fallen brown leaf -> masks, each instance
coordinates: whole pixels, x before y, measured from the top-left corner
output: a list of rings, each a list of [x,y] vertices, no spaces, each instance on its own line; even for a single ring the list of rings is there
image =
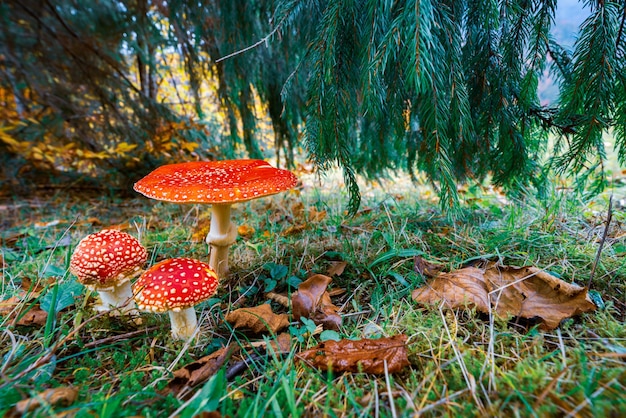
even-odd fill
[[[426,277],[432,278],[437,276],[443,269],[444,266],[440,264],[430,262],[426,260],[420,256],[414,256],[414,271]]]
[[[290,205],[290,209],[294,219],[299,220],[299,221],[304,220],[304,205],[302,201],[295,201]]]
[[[296,355],[296,359],[302,361],[311,366],[324,371],[329,370],[339,373],[343,372],[385,374],[385,361],[389,373],[396,373],[410,365],[408,360],[406,343],[407,337],[404,333],[391,337],[374,339],[326,341],[311,349],[302,352]]]
[[[292,337],[288,332],[284,332],[277,335],[275,339],[272,339],[268,341],[257,341],[250,343],[250,346],[257,348],[265,348],[267,352],[268,344],[275,353],[280,353],[282,354],[289,353],[291,349]]]
[[[37,307],[33,307],[27,312],[23,315],[20,318],[15,324],[25,326],[45,326],[47,321],[47,317],[48,313],[45,311]]]
[[[290,226],[284,230],[281,234],[282,236],[286,236],[293,235],[299,233],[303,231],[307,228],[307,224],[303,222],[303,224],[294,225]]]
[[[57,387],[59,388],[48,389],[31,398],[22,400],[15,405],[15,411],[19,414],[24,414],[37,408],[44,404],[63,406],[68,406],[74,402],[77,398],[79,392],[75,389],[70,387]]]
[[[243,224],[237,227],[237,229],[238,235],[244,238],[249,238],[254,235],[255,231],[256,230],[252,227],[246,224]]]
[[[266,297],[273,301],[278,303],[283,306],[289,309],[290,303],[289,297],[284,294],[281,294],[271,291],[267,293],[266,292]]]
[[[481,312],[488,313],[492,311],[502,317],[515,316],[530,319],[537,318],[541,320],[540,328],[548,330],[557,328],[562,320],[584,312],[593,311],[596,307],[587,294],[586,288],[563,281],[535,267],[520,267],[502,266],[492,263],[484,268],[468,267],[439,275],[425,286],[412,292],[412,297],[417,303],[432,304],[443,302],[451,309],[462,307],[472,307]]]
[[[26,313],[22,314],[23,302],[17,297],[14,296],[6,300],[0,302],[0,316],[9,317],[13,319],[14,325],[29,326],[45,326],[47,319],[47,312],[39,308],[38,304],[30,308]]]
[[[20,239],[25,238],[29,235],[23,232],[10,232],[4,233],[4,232],[0,234],[0,243],[4,246],[11,247],[15,245]]]
[[[249,346],[254,347],[256,352],[244,355],[242,359],[236,362],[232,362],[228,368],[226,374],[227,379],[231,380],[246,370],[250,368],[250,363],[262,359],[262,355],[258,353],[258,349],[261,348],[265,350],[266,354],[269,354],[268,345],[271,347],[272,353],[279,356],[290,352],[291,348],[292,336],[286,332],[280,334],[270,341],[258,341],[250,343]]]
[[[103,225],[103,223],[99,218],[95,217],[90,217],[78,223],[80,225],[88,224],[95,225]]]
[[[318,211],[315,207],[311,207],[308,212],[308,221],[316,223],[320,222],[324,219],[325,219],[327,215],[327,211],[325,210]]]
[[[292,305],[294,320],[299,321],[301,317],[310,318],[317,324],[322,324],[325,329],[329,329],[338,330],[342,322],[341,317],[338,313],[339,308],[332,303],[330,296],[326,289],[328,284],[333,280],[329,277],[321,274],[317,274],[310,277],[299,285],[297,290],[292,296]]]
[[[248,329],[255,333],[267,332],[268,331],[275,333],[289,326],[289,320],[287,314],[277,314],[273,313],[269,304],[263,304],[258,306],[250,308],[240,308],[230,312],[225,317],[226,321],[232,324],[235,329]]]
[[[217,373],[222,366],[240,348],[235,344],[231,344],[220,349],[213,353],[188,364],[173,372],[173,377],[168,383],[165,390],[178,396],[185,388],[192,388],[203,383],[216,373]]]
[[[326,272],[328,276],[335,276],[333,275],[339,276],[343,273],[348,263],[345,261],[331,261],[329,266],[326,271]]]

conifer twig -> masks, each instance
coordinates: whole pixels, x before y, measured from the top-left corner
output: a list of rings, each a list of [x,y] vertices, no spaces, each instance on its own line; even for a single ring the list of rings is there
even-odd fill
[[[591,270],[589,279],[587,285],[587,290],[589,290],[594,277],[596,268],[599,262],[605,241],[607,237],[608,232],[612,218],[612,200],[613,196],[611,195],[609,199],[609,203],[607,213],[607,217],[605,223],[605,228],[601,239],[599,245],[593,265]]]
[[[255,48],[260,45],[267,42],[282,26],[282,20],[270,33],[255,43],[244,48],[240,50],[234,52],[215,60],[215,63],[218,63],[222,61],[233,57],[248,51]]]

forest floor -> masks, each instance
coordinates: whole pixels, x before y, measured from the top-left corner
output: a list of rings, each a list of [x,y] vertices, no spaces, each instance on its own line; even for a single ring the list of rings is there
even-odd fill
[[[461,189],[463,208],[454,220],[440,213],[435,194],[426,186],[399,180],[363,185],[363,204],[355,217],[347,216],[340,180],[301,173],[302,188],[233,207],[233,219],[238,223],[240,236],[230,251],[231,274],[222,280],[216,296],[196,307],[201,325],[197,339],[173,341],[167,315],[142,313],[141,320],[93,312],[96,295],[84,289],[68,271],[70,255],[81,237],[105,228],[118,228],[138,238],[148,250],[148,266],[170,257],[208,258],[204,237],[210,222],[209,206],[171,204],[138,197],[130,199],[50,190],[28,198],[5,197],[0,200],[1,229],[0,264],[0,415],[101,417],[220,416],[441,416],[626,416],[626,237],[625,188],[616,186],[609,192],[585,200],[567,188],[554,189],[546,199],[504,197],[498,190],[477,186]],[[467,266],[532,266],[566,282],[586,286],[595,267],[589,293],[595,309],[561,320],[559,327],[549,327],[537,316],[496,315],[473,307],[446,309],[444,303],[424,304],[414,301],[414,291],[434,279],[430,267],[453,273]],[[327,295],[341,317],[341,327],[329,332],[309,319],[293,320],[279,332],[246,332],[224,319],[230,311],[269,303],[275,313],[292,315],[289,300],[303,281],[316,273],[331,277]],[[334,372],[298,359],[307,348],[319,351],[330,341],[383,340],[402,334],[409,361],[398,370],[369,373],[363,370]],[[612,218],[605,237],[609,194],[614,192]],[[392,344],[379,348],[383,359],[398,347]]]

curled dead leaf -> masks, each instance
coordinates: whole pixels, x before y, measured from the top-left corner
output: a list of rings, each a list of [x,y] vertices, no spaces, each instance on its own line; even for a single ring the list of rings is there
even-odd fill
[[[15,411],[19,414],[24,414],[37,408],[45,404],[56,406],[69,406],[78,398],[78,392],[76,389],[69,387],[59,387],[57,388],[48,389],[31,398],[22,400],[15,405]]]
[[[218,350],[213,353],[188,364],[173,372],[173,378],[169,381],[165,390],[176,395],[182,394],[184,389],[192,388],[203,383],[216,373],[217,373],[222,366],[240,348],[235,344],[231,344]]]
[[[266,297],[271,300],[287,308],[290,306],[290,301],[288,296],[284,294],[281,294],[271,291],[267,293],[266,292]]]
[[[348,263],[345,261],[331,261],[329,266],[326,271],[327,275],[330,276],[335,276],[333,275],[339,276],[343,273]]]
[[[541,328],[548,330],[557,328],[562,320],[578,314],[595,310],[596,306],[589,297],[586,288],[563,281],[536,267],[518,267],[502,266],[492,263],[484,268],[468,267],[439,275],[425,286],[414,291],[411,296],[417,303],[432,304],[443,302],[448,308],[472,307],[481,312],[488,313],[492,311],[502,317],[515,316],[528,319],[540,318]]]
[[[299,285],[297,290],[292,296],[292,305],[294,320],[299,321],[301,317],[310,318],[317,324],[322,324],[324,328],[329,329],[338,330],[341,325],[341,316],[338,314],[339,308],[332,303],[327,288],[328,284],[333,280],[329,277],[321,274],[317,274],[310,277]]]
[[[385,374],[385,364],[389,373],[396,373],[410,365],[408,358],[406,342],[408,337],[402,333],[396,336],[377,339],[326,341],[311,349],[302,352],[296,355],[296,359],[323,371],[330,370],[334,372],[350,372],[355,373],[360,372],[376,374]]]
[[[277,314],[273,313],[270,304],[263,304],[256,307],[248,308],[239,308],[227,314],[225,318],[235,329],[248,329],[255,333],[268,332],[275,333],[289,326],[289,320],[287,314]]]

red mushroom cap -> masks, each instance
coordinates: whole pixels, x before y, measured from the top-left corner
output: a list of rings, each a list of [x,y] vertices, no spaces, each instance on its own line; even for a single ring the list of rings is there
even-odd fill
[[[70,262],[70,272],[74,274],[82,284],[99,289],[111,288],[127,281],[134,272],[138,271],[147,259],[147,252],[137,239],[127,233],[117,230],[106,229],[87,236],[80,241],[73,253]]]
[[[133,287],[136,302],[139,309],[157,312],[164,312],[169,310],[178,311],[191,307],[207,299],[215,293],[218,285],[218,277],[216,273],[208,264],[201,261],[189,258],[175,258],[165,260],[156,264],[143,273]]]
[[[289,189],[297,185],[297,179],[294,174],[287,170],[275,168],[263,160],[243,159],[244,160],[200,161],[165,165],[158,168],[134,184],[134,190],[150,198],[172,202],[185,202],[225,204],[250,200],[260,197],[275,194]]]

